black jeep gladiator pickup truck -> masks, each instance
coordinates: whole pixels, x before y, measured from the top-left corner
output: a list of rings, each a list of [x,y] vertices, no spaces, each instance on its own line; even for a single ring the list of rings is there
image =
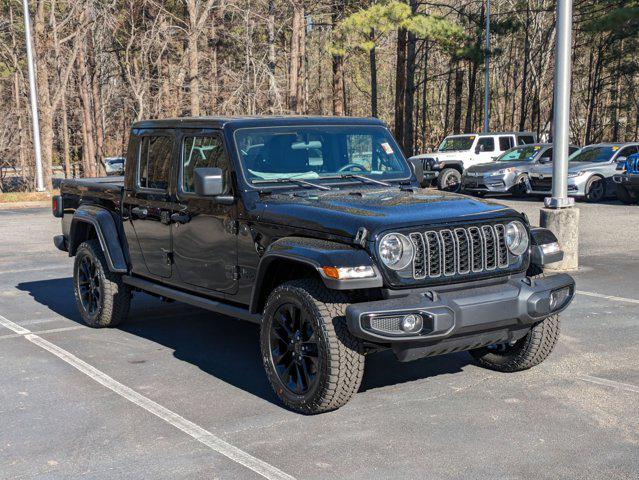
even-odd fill
[[[410,167],[385,125],[377,119],[305,117],[261,117],[257,118],[191,118],[136,122],[132,127],[124,177],[64,181],[53,203],[54,215],[62,218],[62,235],[54,237],[55,246],[75,257],[73,276],[76,304],[85,322],[92,327],[112,327],[126,319],[132,294],[141,291],[259,324],[264,367],[275,392],[288,407],[304,413],[326,412],[343,406],[359,390],[366,354],[390,347],[401,362],[467,349],[481,366],[500,371],[519,371],[543,362],[559,339],[559,313],[572,301],[575,285],[569,274],[543,275],[544,265],[563,258],[555,236],[548,230],[530,227],[526,216],[502,205],[451,193],[419,188],[421,174]]]

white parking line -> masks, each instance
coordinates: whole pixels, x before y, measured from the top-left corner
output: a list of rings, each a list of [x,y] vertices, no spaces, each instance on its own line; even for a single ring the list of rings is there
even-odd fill
[[[87,328],[81,325],[73,325],[75,326],[64,327],[51,329],[41,330],[33,333],[40,335],[45,334],[63,332]],[[1,335],[0,340],[8,338],[16,338],[24,336],[26,334],[22,334],[12,333],[14,334]]]
[[[639,299],[634,299],[621,297],[602,294],[591,292],[577,290],[576,293],[581,295],[588,296],[605,299],[613,301],[622,302],[628,303],[639,304]]]
[[[182,431],[208,447],[212,450],[225,456],[235,462],[270,480],[296,480],[292,476],[236,447],[216,436],[210,432],[119,382],[65,350],[0,315],[0,324],[38,346],[51,353],[102,385]]]
[[[595,384],[616,388],[636,393],[639,393],[639,386],[629,384],[587,375],[578,375],[576,378]]]

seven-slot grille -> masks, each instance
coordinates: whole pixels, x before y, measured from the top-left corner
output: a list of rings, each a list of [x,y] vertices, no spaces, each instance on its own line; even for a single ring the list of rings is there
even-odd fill
[[[415,254],[413,262],[413,276],[416,280],[428,278],[449,277],[496,270],[508,268],[509,264],[508,252],[505,240],[505,226],[501,224],[452,228],[410,233],[409,237],[415,246]]]

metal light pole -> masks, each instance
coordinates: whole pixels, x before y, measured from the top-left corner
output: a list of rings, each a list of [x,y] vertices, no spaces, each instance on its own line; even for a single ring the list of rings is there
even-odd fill
[[[490,41],[490,0],[486,0],[486,44],[485,51],[486,49],[485,70],[485,81],[484,104],[484,125],[483,130],[486,134],[489,130],[489,92],[490,90],[489,85],[490,75],[489,71],[490,61],[490,50],[491,46]]]
[[[546,198],[545,203],[546,208],[542,208],[540,214],[540,221],[541,225],[553,231],[564,254],[563,260],[548,266],[547,270],[576,270],[578,266],[578,249],[579,209],[574,207],[574,199],[567,196],[567,187],[569,134],[571,71],[572,25],[572,0],[557,0],[557,36],[555,63],[553,127],[554,127],[553,152],[552,197]]]
[[[40,138],[39,120],[37,102],[37,96],[35,72],[31,34],[30,16],[28,5],[28,0],[23,0],[23,7],[28,69],[30,96],[30,102],[32,118],[33,139],[35,156],[36,178],[36,190],[40,192],[45,190],[43,178]]]
[[[552,197],[545,198],[545,205],[550,208],[564,208],[574,205],[574,199],[567,196],[567,182],[569,139],[569,127],[571,80],[572,17],[572,0],[558,0],[557,5],[557,35],[555,67],[555,80],[553,120],[554,129],[553,146],[553,170]]]

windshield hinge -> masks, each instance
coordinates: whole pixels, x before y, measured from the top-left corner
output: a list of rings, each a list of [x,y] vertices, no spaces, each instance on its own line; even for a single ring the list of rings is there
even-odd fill
[[[360,227],[357,232],[354,238],[354,243],[359,245],[363,247],[365,247],[367,238],[369,232],[368,231],[365,227]]]

